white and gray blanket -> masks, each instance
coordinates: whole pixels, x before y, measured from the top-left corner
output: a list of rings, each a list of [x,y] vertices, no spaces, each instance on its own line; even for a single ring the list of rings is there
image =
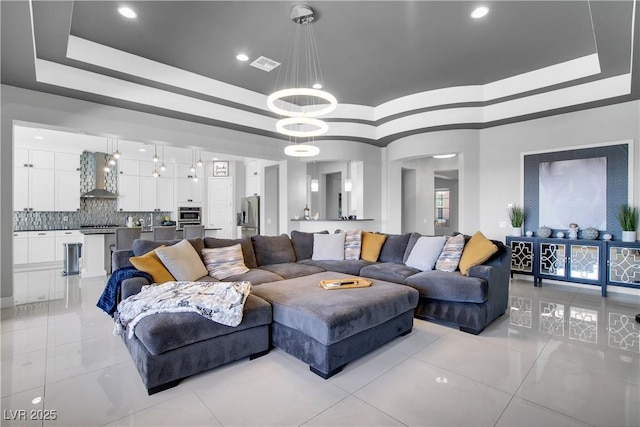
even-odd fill
[[[139,294],[133,295],[119,303],[114,318],[114,334],[121,335],[128,327],[128,338],[133,337],[135,325],[144,317],[158,313],[195,312],[210,320],[232,327],[239,325],[242,320],[244,304],[251,290],[251,285],[249,281],[237,282],[201,282],[173,281],[158,285],[152,285],[144,286]]]

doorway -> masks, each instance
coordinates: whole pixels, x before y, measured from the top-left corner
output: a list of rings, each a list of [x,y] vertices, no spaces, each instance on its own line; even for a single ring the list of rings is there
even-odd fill
[[[325,204],[326,208],[325,214],[325,218],[330,219],[338,219],[342,214],[342,173],[340,172],[325,174],[326,196],[326,200]]]
[[[434,172],[434,235],[449,235],[453,232],[458,230],[458,170],[443,170]]]

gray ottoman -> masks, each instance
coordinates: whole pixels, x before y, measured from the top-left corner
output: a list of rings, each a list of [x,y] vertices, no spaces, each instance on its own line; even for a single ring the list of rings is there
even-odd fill
[[[122,336],[143,381],[150,395],[177,385],[185,377],[246,357],[254,358],[266,354],[269,350],[269,328],[272,318],[270,304],[255,295],[249,295],[245,304],[242,321],[237,327],[231,327],[214,322],[195,313],[169,313],[155,314],[144,318],[137,324],[133,337],[128,340],[126,331]]]
[[[331,272],[324,272],[303,277],[263,284],[253,288],[253,293],[271,303],[273,313],[272,344],[308,364],[313,372],[324,378],[328,378],[341,370],[344,365],[400,335],[409,334],[413,325],[413,313],[418,301],[419,293],[411,287],[372,279],[372,287],[331,290],[322,289],[317,285],[321,280],[351,278],[356,276]]]

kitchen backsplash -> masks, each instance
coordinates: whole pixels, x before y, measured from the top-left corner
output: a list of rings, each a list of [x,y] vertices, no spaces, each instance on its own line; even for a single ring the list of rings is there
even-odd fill
[[[81,199],[80,210],[76,212],[58,212],[18,211],[14,212],[14,231],[69,229],[75,229],[85,225],[111,225],[126,226],[127,217],[131,216],[135,219],[143,218],[146,222],[151,214],[153,218],[153,225],[159,225],[163,220],[165,215],[171,215],[171,212],[117,212],[117,200],[111,199]],[[94,188],[95,165],[92,153],[83,152],[81,156],[81,172],[80,176],[81,182],[80,190],[82,195]],[[113,171],[105,174],[105,189],[112,192],[117,193],[117,167],[114,167]]]

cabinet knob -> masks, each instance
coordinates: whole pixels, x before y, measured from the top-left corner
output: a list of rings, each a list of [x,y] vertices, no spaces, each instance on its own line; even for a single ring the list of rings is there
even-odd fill
[[[38,235],[46,235],[46,233],[38,233]]]

